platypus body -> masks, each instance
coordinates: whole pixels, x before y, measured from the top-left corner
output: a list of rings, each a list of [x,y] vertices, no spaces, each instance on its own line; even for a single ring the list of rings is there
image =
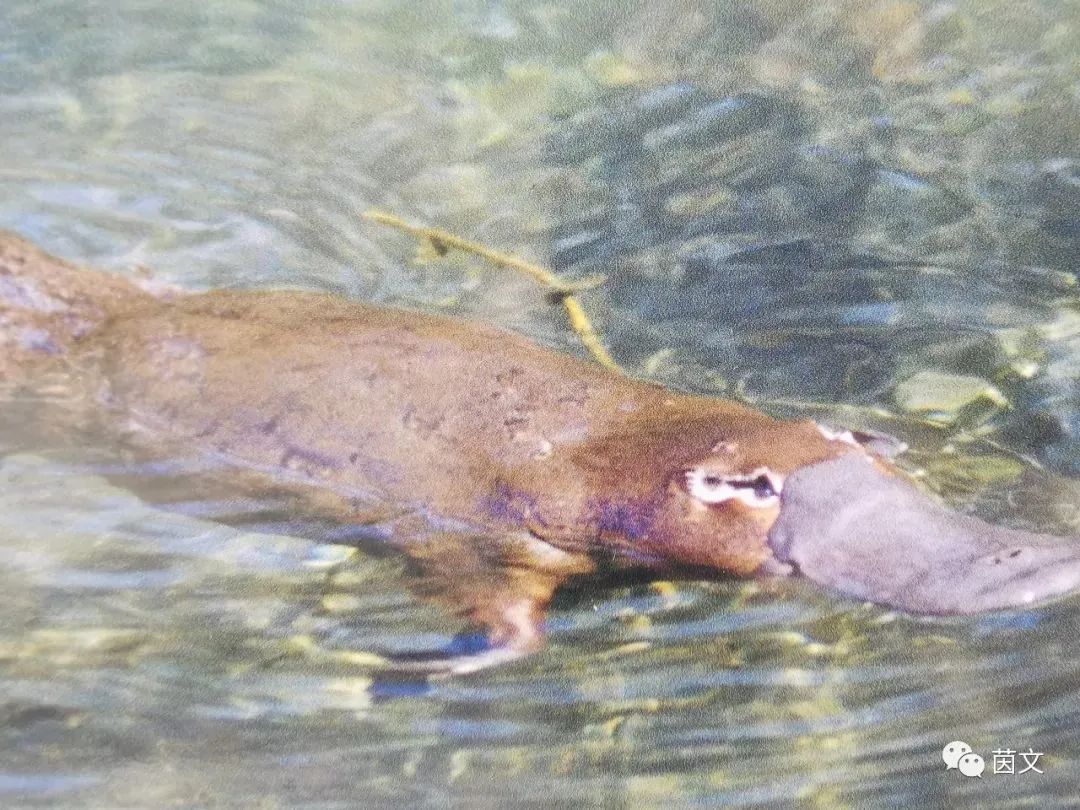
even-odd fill
[[[469,669],[526,652],[539,644],[542,615],[555,589],[568,578],[613,563],[660,571],[689,568],[742,575],[797,571],[852,596],[922,613],[958,613],[1022,606],[1080,586],[1080,546],[1057,538],[1001,529],[946,511],[918,492],[869,449],[860,434],[781,420],[734,402],[682,394],[611,372],[491,327],[299,291],[152,291],[124,278],[66,264],[11,234],[0,233],[0,376],[5,390],[33,388],[43,379],[68,378],[87,412],[152,446],[210,456],[292,488],[312,505],[346,522],[381,522],[389,542],[402,548],[416,564],[423,589],[470,619],[488,636],[489,649],[449,668]]]

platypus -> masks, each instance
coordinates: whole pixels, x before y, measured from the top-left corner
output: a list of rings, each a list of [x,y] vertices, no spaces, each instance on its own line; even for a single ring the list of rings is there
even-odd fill
[[[486,642],[446,666],[460,672],[524,654],[541,644],[543,615],[555,590],[570,578],[612,565],[659,572],[688,571],[744,576],[800,574],[850,597],[921,614],[954,614],[1025,606],[1080,587],[1080,541],[996,527],[945,509],[906,480],[865,434],[800,421],[785,421],[733,401],[681,393],[610,371],[490,326],[303,291],[183,291],[77,266],[49,255],[15,235],[0,232],[0,390],[33,389],[43,380],[66,380],[74,410],[163,451],[209,457],[291,489],[299,501],[345,522],[373,524],[414,563],[420,589],[468,619]]]

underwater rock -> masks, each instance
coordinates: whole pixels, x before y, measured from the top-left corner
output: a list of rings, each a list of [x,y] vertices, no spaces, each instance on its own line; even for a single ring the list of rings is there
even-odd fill
[[[623,336],[612,335],[624,357],[646,359],[662,349],[759,393],[831,399],[886,397],[901,370],[942,355],[943,368],[964,369],[964,359],[940,354],[951,340],[964,344],[976,331],[1020,327],[1045,318],[1045,303],[1067,287],[1080,243],[1076,163],[1058,155],[1033,163],[1019,160],[1030,149],[1012,143],[986,88],[951,76],[946,84],[902,96],[892,89],[843,96],[836,85],[778,89],[688,81],[614,91],[592,107],[557,122],[546,145],[546,161],[575,178],[554,201],[550,243],[554,269],[571,275],[602,272],[610,277],[603,293]],[[923,13],[900,2],[879,8],[901,29],[918,28],[921,52],[952,52],[943,31],[968,32],[968,20],[945,8]],[[1008,389],[1010,401],[1051,403],[1057,429],[1030,437],[1045,459],[1052,443],[1069,435],[1069,408],[1055,386],[1029,377],[1024,390]],[[1036,272],[1059,281],[1045,295],[1032,289],[1029,276]],[[889,49],[894,39],[866,28],[860,36],[875,47]],[[992,376],[1003,369],[979,361],[976,373]],[[953,110],[973,110],[959,127]],[[1015,417],[999,413],[993,419],[1001,426]],[[794,46],[779,36],[768,47]],[[1048,91],[1041,87],[1031,103],[1044,101]],[[1048,345],[1050,357],[1069,350]]]

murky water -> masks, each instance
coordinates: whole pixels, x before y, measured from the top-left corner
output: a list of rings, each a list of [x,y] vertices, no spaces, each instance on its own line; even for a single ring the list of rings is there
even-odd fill
[[[1078,534],[1080,295],[1077,290],[1080,19],[1075,4],[519,2],[221,2],[193,11],[178,3],[7,0],[0,10],[0,222],[59,254],[128,274],[142,265],[183,286],[302,286],[491,320],[577,352],[559,315],[528,282],[458,256],[418,266],[411,240],[358,219],[370,205],[460,232],[577,275],[602,270],[610,280],[585,300],[620,361],[638,372],[692,390],[750,398],[774,410],[887,429],[914,446],[907,464],[956,505],[1016,524]],[[808,587],[727,583],[641,584],[563,594],[551,614],[549,648],[523,663],[418,689],[373,683],[362,665],[366,651],[434,648],[459,629],[450,618],[410,597],[397,559],[364,553],[340,560],[295,516],[194,495],[158,470],[131,467],[122,449],[85,437],[28,437],[10,417],[0,437],[0,718],[0,805],[104,807],[212,806],[619,805],[1074,806],[1080,791],[1080,606],[1075,598],[1043,609],[974,619],[917,620],[842,601]],[[979,779],[944,770],[941,747],[965,739],[989,764]],[[1041,751],[1040,773],[992,774],[992,750]]]

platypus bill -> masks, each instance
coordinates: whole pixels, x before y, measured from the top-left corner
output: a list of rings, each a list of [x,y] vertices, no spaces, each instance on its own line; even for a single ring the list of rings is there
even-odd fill
[[[348,522],[371,522],[377,514],[386,539],[412,560],[417,588],[467,619],[486,641],[471,652],[401,664],[422,671],[467,671],[526,654],[540,645],[543,614],[555,590],[568,579],[610,564],[667,572],[691,570],[741,575],[800,574],[850,597],[923,614],[965,613],[1026,606],[1080,588],[1080,542],[997,527],[948,511],[907,483],[861,434],[781,420],[734,402],[679,394],[537,346],[516,334],[447,318],[367,305],[327,295],[290,291],[152,291],[116,275],[80,268],[48,255],[17,236],[0,232],[0,390],[30,392],[44,380],[65,380],[79,420],[105,425],[164,455],[182,447],[191,454],[224,459],[236,472],[290,491],[302,507]]]

